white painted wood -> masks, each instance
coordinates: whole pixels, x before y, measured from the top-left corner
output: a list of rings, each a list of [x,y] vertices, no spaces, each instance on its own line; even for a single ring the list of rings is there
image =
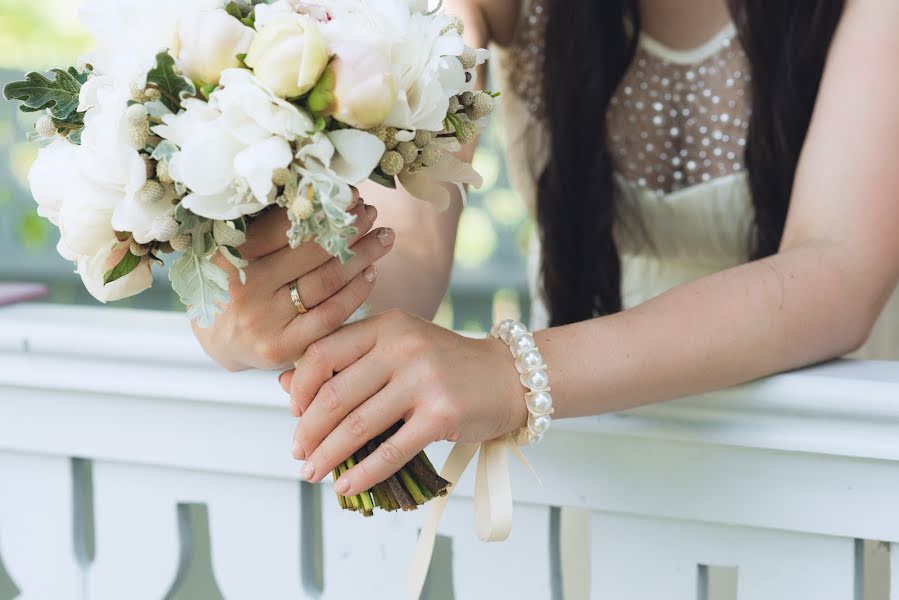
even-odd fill
[[[643,600],[647,598],[664,598],[668,600],[696,600],[698,565],[736,566],[738,570],[738,600],[852,600],[854,585],[854,539],[787,533],[770,530],[710,525],[673,520],[630,517],[596,512],[593,517],[592,598],[599,600]]]
[[[110,463],[94,464],[95,503],[97,515],[97,559],[91,573],[91,585],[98,598],[117,598],[126,589],[134,590],[128,598],[155,600],[163,597],[175,580],[180,550],[177,526],[177,504],[195,503],[208,505],[213,567],[218,586],[226,598],[305,598],[300,579],[299,482],[220,475]]]
[[[899,543],[890,543],[889,557],[890,569],[890,586],[889,596],[890,600],[899,600]]]
[[[0,546],[7,571],[21,592],[20,600],[73,600],[82,598],[83,578],[75,560],[72,538],[73,523],[70,463],[66,458],[0,452]]]

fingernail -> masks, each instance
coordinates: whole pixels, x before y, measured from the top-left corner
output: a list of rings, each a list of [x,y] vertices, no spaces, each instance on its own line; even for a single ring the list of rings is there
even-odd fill
[[[305,460],[305,453],[302,448],[298,441],[294,441],[292,451],[293,455],[296,460]]]
[[[366,213],[368,219],[373,221],[377,218],[378,212],[374,206],[370,205],[366,205],[365,209]]]
[[[373,265],[365,270],[364,275],[365,279],[370,283],[374,283],[377,278],[378,272],[377,268]]]
[[[344,496],[349,490],[350,485],[349,481],[344,478],[340,478],[334,485],[334,491],[338,494]]]
[[[385,228],[378,232],[377,237],[379,241],[383,247],[388,247],[394,244],[396,237],[395,231],[389,228]]]
[[[351,203],[347,211],[351,211],[358,207],[360,204],[364,204],[364,200],[360,198],[355,198]]]
[[[311,481],[315,473],[315,468],[311,463],[307,462],[301,469],[301,475],[306,481]]]

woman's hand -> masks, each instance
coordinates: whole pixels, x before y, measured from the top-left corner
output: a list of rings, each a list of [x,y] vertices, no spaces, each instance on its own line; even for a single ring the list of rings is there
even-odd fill
[[[356,226],[359,232],[351,242],[355,256],[343,266],[312,241],[294,249],[289,248],[286,233],[290,226],[285,210],[277,209],[267,213],[249,226],[247,241],[239,250],[250,263],[245,269],[246,283],[242,285],[235,269],[220,257],[215,262],[229,273],[231,301],[209,329],[194,327],[194,334],[209,355],[229,370],[286,368],[304,353],[310,344],[338,329],[365,301],[372,291],[377,277],[376,262],[392,250],[396,236],[391,229],[372,229],[378,211],[360,201],[351,212],[357,216]],[[295,280],[302,301],[308,312],[301,315],[291,299],[289,287]]]
[[[294,435],[294,457],[306,461],[301,475],[317,483],[364,444],[402,420],[406,424],[374,453],[343,475],[335,485],[336,493],[353,496],[388,478],[431,442],[444,440],[478,442],[519,430],[527,421],[524,391],[508,348],[501,341],[470,339],[396,310],[356,323],[310,345],[294,371],[283,374],[280,383],[291,392],[291,408],[295,416],[303,415]]]

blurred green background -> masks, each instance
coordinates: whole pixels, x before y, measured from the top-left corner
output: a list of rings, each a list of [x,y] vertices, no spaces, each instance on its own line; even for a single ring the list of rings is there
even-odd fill
[[[462,219],[451,290],[438,316],[439,323],[461,329],[484,330],[497,317],[527,315],[524,256],[531,223],[522,203],[509,186],[498,141],[498,123],[494,119],[475,158],[475,166],[485,178],[483,189],[473,192]],[[41,281],[50,285],[50,302],[96,304],[83,288],[71,265],[56,253],[57,231],[51,224],[38,217],[28,189],[27,174],[38,148],[25,140],[36,116],[20,113],[12,103],[1,101],[0,107],[0,281]],[[24,71],[71,65],[92,44],[77,20],[78,0],[0,0],[0,86],[21,76]],[[110,306],[182,310],[180,303],[170,290],[164,273],[158,272],[158,284],[142,295]]]

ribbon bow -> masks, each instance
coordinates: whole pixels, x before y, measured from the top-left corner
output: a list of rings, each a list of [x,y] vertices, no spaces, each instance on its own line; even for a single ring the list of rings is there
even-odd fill
[[[481,443],[456,443],[446,461],[440,475],[448,481],[457,483],[479,449],[474,499],[475,507],[475,530],[479,539],[484,542],[506,541],[511,531],[513,507],[510,479],[506,451],[511,452],[538,479],[536,473],[524,456],[515,440],[515,436],[511,434]],[[449,494],[432,500],[420,533],[413,559],[406,580],[406,594],[411,599],[418,600],[422,592],[433,554],[439,522],[449,499]]]

